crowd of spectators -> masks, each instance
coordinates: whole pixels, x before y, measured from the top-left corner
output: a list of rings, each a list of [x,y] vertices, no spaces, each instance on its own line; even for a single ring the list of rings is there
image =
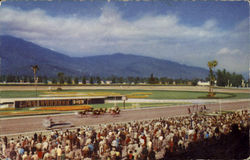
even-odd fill
[[[228,158],[241,158],[248,155],[249,144],[247,140],[249,131],[248,118],[248,110],[211,116],[205,115],[198,115],[194,114],[189,116],[166,118],[161,118],[152,120],[136,121],[124,123],[106,124],[101,124],[97,126],[86,126],[73,130],[52,130],[48,134],[36,133],[31,136],[20,136],[17,138],[1,137],[0,142],[0,159],[13,160],[86,160],[97,160],[101,159],[106,160],[120,160],[122,159],[133,160],[176,159],[177,158],[185,159],[194,158],[221,158],[222,155]],[[246,140],[246,143],[236,144],[234,138],[242,141]],[[224,152],[223,147],[228,150],[225,154]],[[230,152],[236,148],[238,152]],[[246,135],[242,137],[240,134]],[[230,144],[235,145],[230,147]]]

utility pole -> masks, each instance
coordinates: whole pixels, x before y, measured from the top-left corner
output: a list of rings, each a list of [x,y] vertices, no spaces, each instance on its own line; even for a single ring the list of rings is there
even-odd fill
[[[127,99],[127,97],[126,96],[122,96],[123,103],[123,107],[125,110],[125,102]]]

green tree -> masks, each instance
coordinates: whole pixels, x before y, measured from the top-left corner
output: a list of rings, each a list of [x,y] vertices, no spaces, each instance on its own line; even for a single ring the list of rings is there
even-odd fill
[[[134,82],[135,81],[134,77],[129,76],[127,79],[128,79],[128,81],[130,84]]]
[[[241,86],[242,80],[244,79],[242,75],[240,74],[236,74],[235,72],[231,73],[226,71],[226,69],[221,70],[223,71],[219,70],[218,69],[216,75],[217,77],[217,85],[220,86],[231,86],[232,83],[232,86],[236,87]]]
[[[53,78],[52,80],[52,84],[57,84],[57,82],[56,78]]]
[[[116,83],[117,82],[117,78],[114,76],[112,76],[112,83]]]
[[[48,82],[48,80],[47,76],[45,76],[42,78],[42,82],[45,84],[49,83]]]
[[[149,84],[155,84],[156,82],[155,83],[156,80],[153,74],[154,73],[152,73],[149,78],[148,81]]]
[[[94,84],[94,79],[91,75],[90,80],[90,84]]]
[[[164,84],[165,84],[167,80],[166,79],[165,77],[161,77],[160,80],[161,83]]]
[[[64,73],[62,72],[58,72],[57,77],[58,75],[59,82],[60,84],[64,84]]]
[[[167,78],[168,85],[169,84],[173,84],[174,80],[170,78]]]
[[[133,80],[135,80],[134,83],[136,84],[140,82],[140,77],[137,77]]]
[[[34,83],[34,78],[30,76],[28,76],[28,82],[33,83]]]
[[[82,84],[86,84],[86,77],[84,75],[82,78]]]
[[[218,69],[216,73],[217,81],[217,85],[220,86],[225,86],[223,75],[222,71],[219,69]]]
[[[101,84],[101,79],[98,75],[96,78],[97,83],[100,84]]]
[[[194,79],[190,82],[192,82],[192,86],[196,86],[199,80],[200,79]]]
[[[16,77],[12,75],[8,75],[7,78],[7,82],[16,82]]]
[[[44,77],[39,76],[37,77],[38,83],[42,83],[43,81],[42,77],[43,78]]]
[[[6,79],[5,75],[1,75],[0,78],[0,82],[4,82]]]
[[[25,75],[23,78],[23,82],[25,82],[25,83],[29,81],[28,78],[29,77]]]
[[[236,74],[234,71],[232,75],[231,73],[231,82],[232,86],[237,87],[241,86],[242,82],[242,80],[244,80],[243,76],[240,74]]]
[[[74,79],[74,83],[77,84],[79,84],[79,80],[78,77],[75,77]]]
[[[20,76],[16,76],[16,82],[18,82],[19,83],[21,79],[21,77]]]
[[[123,83],[124,82],[124,78],[123,77],[119,77],[118,79],[118,83]]]
[[[67,77],[67,84],[72,84],[72,79],[69,75],[69,77]]]
[[[231,74],[224,69],[222,71],[219,69],[218,69],[216,74],[217,80],[217,85],[220,86],[227,86],[229,81],[230,81],[230,78]]]
[[[140,82],[143,83],[147,81],[147,78],[144,77],[140,79]]]

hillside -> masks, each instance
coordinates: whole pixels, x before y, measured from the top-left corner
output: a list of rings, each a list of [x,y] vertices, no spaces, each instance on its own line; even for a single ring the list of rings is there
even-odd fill
[[[0,36],[0,46],[1,68],[2,75],[12,74],[15,75],[32,75],[31,65],[37,64],[40,68],[38,75],[56,76],[58,72],[64,72],[65,75],[80,76],[84,75],[101,76],[107,77],[112,75],[125,77],[130,76],[148,77],[152,72],[156,76],[160,77],[179,78],[185,78],[189,79],[196,78],[205,78],[208,74],[208,70],[201,68],[184,65],[171,61],[148,57],[129,54],[117,53],[110,55],[106,55],[83,57],[71,57],[39,46],[33,43],[17,38],[9,36]]]

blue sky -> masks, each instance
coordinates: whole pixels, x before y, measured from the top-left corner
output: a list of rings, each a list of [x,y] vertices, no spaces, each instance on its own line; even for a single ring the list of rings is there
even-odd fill
[[[48,48],[74,57],[78,57],[95,55],[110,54],[118,52],[148,56],[175,61],[184,64],[207,68],[207,61],[217,59],[219,63],[218,68],[225,68],[231,72],[246,73],[249,71],[249,4],[246,2],[184,2],[162,1],[137,2],[99,1],[92,1],[75,2],[69,1],[36,2],[32,1],[22,2],[3,2],[0,8],[0,15],[5,15],[0,17],[0,34],[6,34],[22,38]]]

